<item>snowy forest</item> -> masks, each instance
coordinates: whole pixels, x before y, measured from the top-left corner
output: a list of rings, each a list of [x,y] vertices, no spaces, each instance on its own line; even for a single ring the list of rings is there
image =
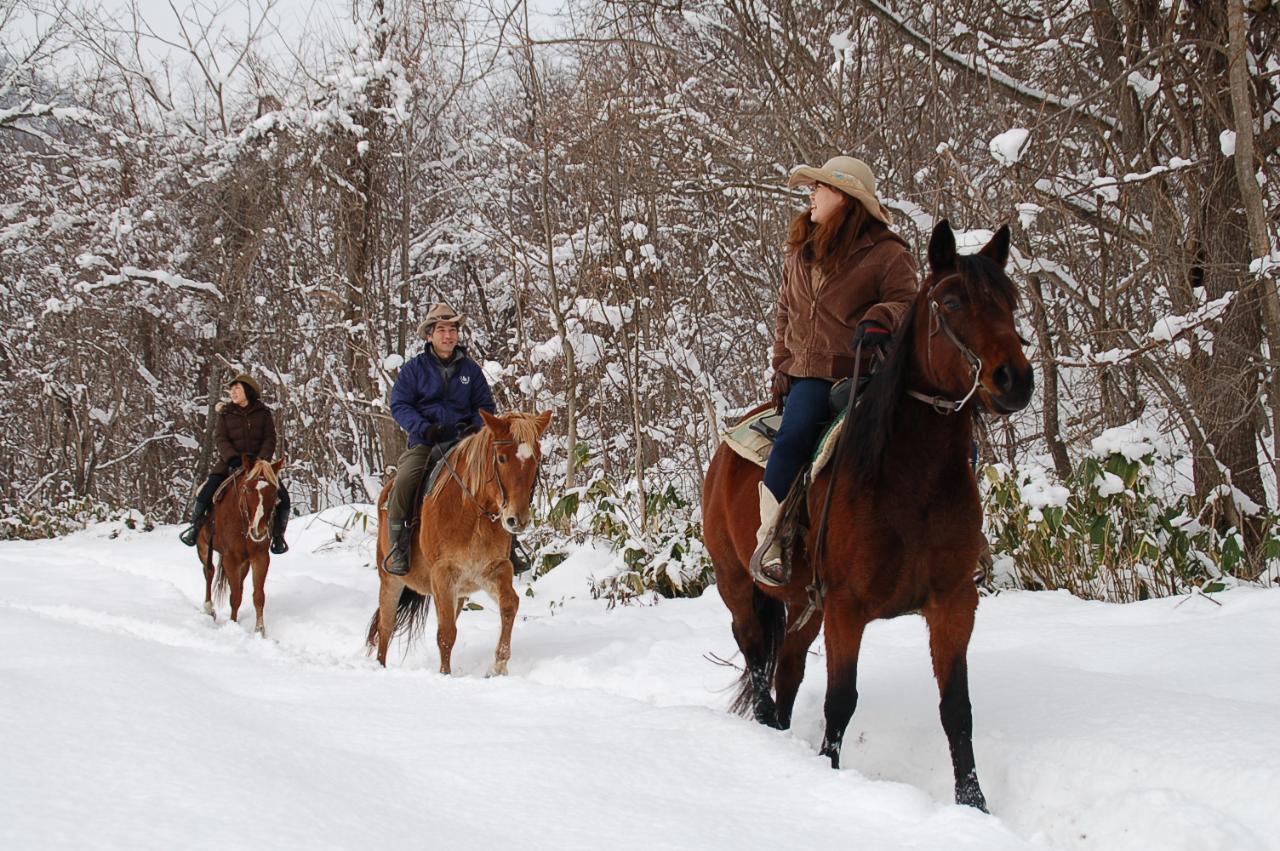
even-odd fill
[[[140,9],[113,13],[67,0],[17,0],[0,7],[0,540],[45,537],[123,513],[143,524],[179,522],[211,463],[213,408],[232,374],[252,372],[275,411],[296,512],[372,501],[405,441],[387,406],[399,365],[422,349],[414,328],[430,303],[445,299],[469,316],[465,345],[488,374],[500,410],[553,411],[531,548],[540,574],[554,568],[566,541],[594,537],[623,554],[626,568],[598,591],[616,598],[697,593],[711,580],[699,529],[701,479],[723,428],[768,394],[770,345],[787,227],[804,197],[784,187],[790,168],[846,152],[871,163],[896,227],[922,261],[930,230],[945,217],[974,248],[1003,222],[1014,227],[1012,273],[1022,292],[1020,322],[1037,375],[1033,405],[1010,419],[988,419],[979,448],[994,583],[1124,601],[1273,576],[1280,559],[1275,467],[1280,456],[1280,156],[1280,6],[1269,0],[1004,0],[808,2],[604,0],[565,6],[552,27],[525,3],[383,0],[350,4],[343,27],[283,52],[263,47],[272,1],[167,10],[166,34]]]

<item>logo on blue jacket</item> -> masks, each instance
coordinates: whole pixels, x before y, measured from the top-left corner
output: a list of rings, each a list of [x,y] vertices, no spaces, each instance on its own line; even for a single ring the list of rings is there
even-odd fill
[[[465,385],[470,383],[470,377],[466,375],[462,375],[460,378],[461,383]]]

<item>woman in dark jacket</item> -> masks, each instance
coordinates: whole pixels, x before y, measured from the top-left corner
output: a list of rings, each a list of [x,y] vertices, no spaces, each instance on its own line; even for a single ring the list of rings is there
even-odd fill
[[[853,375],[856,349],[863,348],[863,364],[870,360],[871,350],[886,346],[917,290],[917,265],[904,240],[888,228],[892,217],[877,197],[875,176],[865,162],[839,155],[818,168],[803,166],[793,169],[788,186],[811,185],[811,203],[791,224],[778,306],[773,355],[773,397],[784,414],[760,487],[760,524],[757,549],[751,560],[752,573],[760,584],[781,585],[788,580],[774,532],[781,502],[809,458],[829,416],[829,394],[833,382]]]
[[[227,386],[231,403],[221,402],[216,406],[215,443],[219,459],[196,498],[191,524],[179,537],[188,546],[195,546],[198,533],[211,508],[214,493],[233,470],[241,465],[242,456],[247,455],[251,461],[259,459],[270,461],[275,453],[276,433],[272,411],[261,401],[259,384],[247,374],[239,374]],[[273,519],[271,553],[282,554],[289,550],[284,538],[289,516],[289,496],[282,483],[277,490],[277,505]]]

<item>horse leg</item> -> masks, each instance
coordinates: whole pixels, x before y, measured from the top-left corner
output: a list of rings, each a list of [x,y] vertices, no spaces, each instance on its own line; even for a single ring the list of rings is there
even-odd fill
[[[245,576],[247,572],[245,562],[238,557],[230,559],[230,568],[224,568],[227,572],[230,589],[230,620],[238,623],[238,610],[242,601]]]
[[[405,585],[402,578],[380,570],[379,575],[381,580],[378,609],[376,613],[377,645],[377,657],[380,665],[385,668],[388,648],[396,627],[398,603]]]
[[[826,728],[820,754],[829,758],[833,768],[839,768],[842,743],[846,728],[856,708],[858,697],[856,684],[859,650],[867,620],[849,611],[849,601],[829,598],[824,609],[825,632],[828,672],[828,684],[824,705]]]
[[[776,705],[770,691],[777,658],[776,654],[785,629],[785,614],[783,604],[763,593],[750,578],[744,566],[733,570],[717,570],[717,588],[732,617],[732,632],[744,659],[744,671],[739,683],[739,688],[730,710],[744,716],[749,715],[765,726],[780,728]]]
[[[253,581],[253,600],[256,614],[255,633],[265,638],[264,612],[265,604],[265,583],[269,566],[269,557],[264,551],[253,556],[251,562]]]
[[[780,651],[774,681],[774,687],[778,729],[789,729],[795,700],[804,675],[808,651],[823,624],[820,613],[814,613],[800,629],[786,634]]]
[[[946,595],[932,598],[922,609],[930,632],[930,645],[935,677],[939,688],[941,722],[948,739],[954,774],[956,803],[987,811],[986,802],[977,778],[972,742],[972,716],[967,677],[967,649],[972,631],[978,599],[977,588],[966,580]]]
[[[497,576],[492,582],[490,593],[499,604],[501,619],[501,630],[495,653],[494,663],[486,676],[502,676],[507,674],[508,663],[511,653],[511,635],[515,617],[519,607],[519,597],[513,586],[513,567],[509,560],[504,560],[497,570]]]
[[[216,616],[212,596],[212,590],[215,572],[212,562],[211,543],[198,538],[197,551],[201,560],[202,568],[206,583],[206,596],[203,608],[204,613],[208,615],[216,622]]]
[[[440,660],[440,673],[447,675],[451,675],[451,652],[456,642],[457,632],[457,596],[451,589],[443,591],[433,590],[432,596],[436,599],[438,627],[437,638]]]

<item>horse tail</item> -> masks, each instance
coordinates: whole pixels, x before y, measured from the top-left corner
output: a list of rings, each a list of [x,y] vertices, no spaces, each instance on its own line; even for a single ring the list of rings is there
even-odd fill
[[[391,636],[403,632],[407,643],[412,644],[424,629],[429,611],[430,597],[415,591],[406,586],[402,590],[397,606],[396,617]],[[366,640],[366,646],[370,651],[377,646],[379,638],[379,610],[375,609],[369,627]]]
[[[779,654],[786,632],[786,607],[782,602],[763,593],[758,586],[753,588],[753,610],[761,631],[762,658],[758,660],[747,658],[744,671],[738,683],[738,689],[730,708],[731,712],[746,717],[754,716],[760,708],[761,698],[769,698],[777,666]]]
[[[229,591],[229,581],[224,568],[224,560],[220,553],[217,560],[216,572],[214,583],[214,600],[217,605],[221,605],[225,603],[227,599]],[[212,559],[212,552],[209,557]]]

